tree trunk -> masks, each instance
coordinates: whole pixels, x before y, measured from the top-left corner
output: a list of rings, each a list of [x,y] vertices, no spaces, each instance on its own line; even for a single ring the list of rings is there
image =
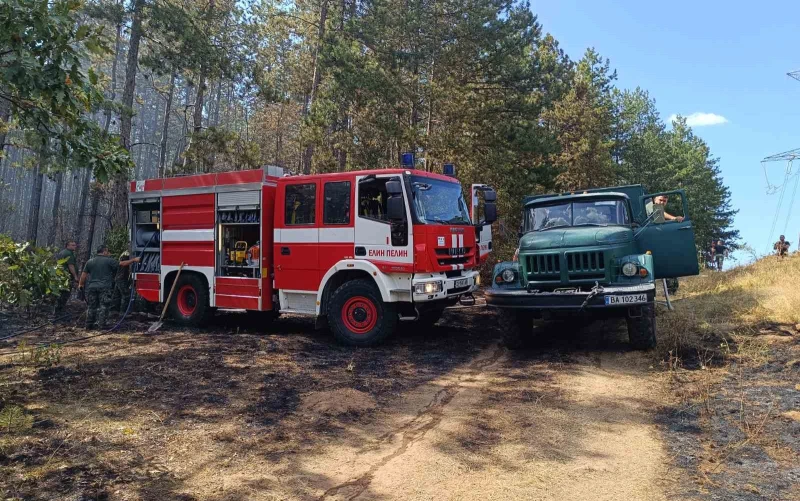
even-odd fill
[[[132,114],[140,42],[142,33],[142,22],[145,0],[134,0],[133,14],[126,65],[122,104],[125,109],[121,117],[120,126],[121,143],[126,150],[130,151],[131,142]],[[121,172],[116,175],[113,184],[111,200],[114,208],[112,226],[126,226],[128,219],[127,195],[129,188],[128,172]]]
[[[95,184],[96,185],[91,187],[91,206],[89,219],[90,223],[86,241],[87,245],[81,249],[81,262],[85,263],[91,255],[94,244],[94,239],[98,216],[98,211],[100,200],[101,190],[99,186]]]
[[[202,64],[199,72],[197,92],[196,94],[195,101],[193,119],[193,133],[198,134],[202,129],[202,117],[204,96],[206,87],[205,82],[207,70],[205,64]]]
[[[114,102],[116,98],[116,85],[119,51],[120,53],[121,40],[122,24],[118,24],[116,31],[115,48],[112,65],[111,78],[111,90],[110,101]],[[110,127],[111,117],[112,114],[109,108],[105,113],[105,118],[104,131],[107,135]]]
[[[166,173],[166,157],[168,140],[169,124],[169,120],[174,92],[174,87],[176,76],[176,71],[173,69],[170,79],[169,91],[167,97],[164,109],[163,120],[163,125],[160,146],[159,158],[158,177],[163,177]]]
[[[10,121],[11,111],[11,103],[4,99],[0,98],[0,161],[3,157],[2,153],[5,147],[6,139],[7,136],[5,124],[6,124]]]
[[[213,117],[212,122],[212,126],[217,127],[219,124],[221,101],[222,82],[222,78],[218,82],[216,95],[215,102]]]
[[[319,55],[325,34],[325,28],[328,12],[328,0],[323,0],[320,9],[318,29],[318,38],[314,53],[312,85],[310,93],[307,97],[303,112],[303,118],[307,117],[310,113],[314,102],[317,96],[318,87],[321,80],[321,70],[319,62]],[[303,157],[303,174],[310,174],[312,159],[314,151],[314,144],[309,144],[306,148]]]
[[[41,204],[41,197],[43,189],[43,179],[44,175],[41,170],[41,158],[37,160],[34,172],[34,182],[30,202],[30,209],[26,240],[35,245],[38,237],[39,215]]]
[[[208,67],[205,61],[201,63],[198,78],[193,121],[194,133],[197,134],[202,130],[202,120],[204,100],[206,85],[206,80],[208,71]],[[215,4],[215,0],[209,0],[209,5],[206,20],[206,27],[209,28],[213,19]]]
[[[47,245],[51,246],[55,244],[55,240],[59,234],[59,211],[63,186],[63,171],[59,171],[56,175],[56,183],[52,211],[52,218],[53,224],[51,232],[47,235]]]
[[[87,205],[89,198],[90,185],[92,173],[90,169],[86,169],[84,180],[81,185],[78,206],[78,212],[76,224],[72,238],[74,238],[81,247],[83,244],[83,235],[88,211],[89,207]],[[82,261],[85,256],[82,246],[79,250],[80,264],[85,261]]]

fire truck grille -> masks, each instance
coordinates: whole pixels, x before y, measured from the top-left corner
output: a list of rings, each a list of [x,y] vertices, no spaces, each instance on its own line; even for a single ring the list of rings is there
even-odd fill
[[[444,266],[460,264],[466,264],[470,261],[470,257],[459,257],[461,258],[443,259],[439,259],[437,263],[441,266]]]
[[[471,247],[455,247],[451,248],[437,248],[435,253],[439,256],[461,256],[469,254],[471,250]]]

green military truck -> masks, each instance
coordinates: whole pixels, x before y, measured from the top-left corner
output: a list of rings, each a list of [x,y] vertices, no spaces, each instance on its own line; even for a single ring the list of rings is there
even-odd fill
[[[570,193],[530,196],[524,200],[519,246],[514,261],[498,263],[494,268],[491,287],[486,293],[487,305],[499,309],[507,346],[514,348],[524,345],[532,335],[534,318],[558,314],[616,315],[626,318],[630,344],[636,349],[650,349],[656,345],[655,295],[657,279],[696,275],[699,269],[694,233],[684,190],[647,194],[641,184]]]

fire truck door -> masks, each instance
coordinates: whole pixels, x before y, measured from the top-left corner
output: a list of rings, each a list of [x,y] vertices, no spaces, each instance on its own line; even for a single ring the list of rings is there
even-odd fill
[[[275,266],[275,280],[276,288],[284,290],[317,291],[320,280],[318,269],[319,263],[319,235],[317,205],[318,182],[299,182],[286,183],[284,192],[279,194],[277,210],[281,219],[276,226],[274,246]]]
[[[356,259],[367,259],[372,261],[413,265],[410,217],[406,203],[406,216],[403,221],[391,222],[388,217],[387,210],[387,201],[389,196],[386,186],[387,180],[400,180],[399,176],[376,176],[370,175],[357,177],[357,185],[355,229],[355,247],[354,252]],[[403,194],[404,199],[408,200],[407,194]]]

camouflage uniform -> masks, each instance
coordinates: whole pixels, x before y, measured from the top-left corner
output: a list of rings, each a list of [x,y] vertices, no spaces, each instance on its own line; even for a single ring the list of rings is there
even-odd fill
[[[120,313],[126,313],[130,299],[131,291],[131,276],[129,267],[119,267],[115,276],[112,296],[111,301],[111,311],[120,311]],[[130,259],[130,254],[126,251],[119,257],[119,261],[125,261]]]
[[[69,288],[61,292],[57,301],[55,312],[57,314],[63,313],[65,307],[71,295],[72,290],[75,286],[74,280],[71,272],[69,269],[69,265],[76,266],[76,258],[73,251],[65,248],[60,251],[54,258],[58,261],[65,259],[67,260],[62,266],[65,272],[69,277]]]
[[[108,311],[112,298],[112,293],[111,289],[103,288],[105,289],[90,289],[85,292],[88,305],[86,324],[86,329],[93,329],[96,323],[101,329],[106,327],[106,320],[108,315]]]
[[[94,329],[96,321],[99,328],[105,328],[108,310],[111,303],[114,278],[119,267],[117,260],[108,256],[98,255],[88,261],[84,269],[89,276],[85,292],[88,305],[86,324],[87,329]]]

